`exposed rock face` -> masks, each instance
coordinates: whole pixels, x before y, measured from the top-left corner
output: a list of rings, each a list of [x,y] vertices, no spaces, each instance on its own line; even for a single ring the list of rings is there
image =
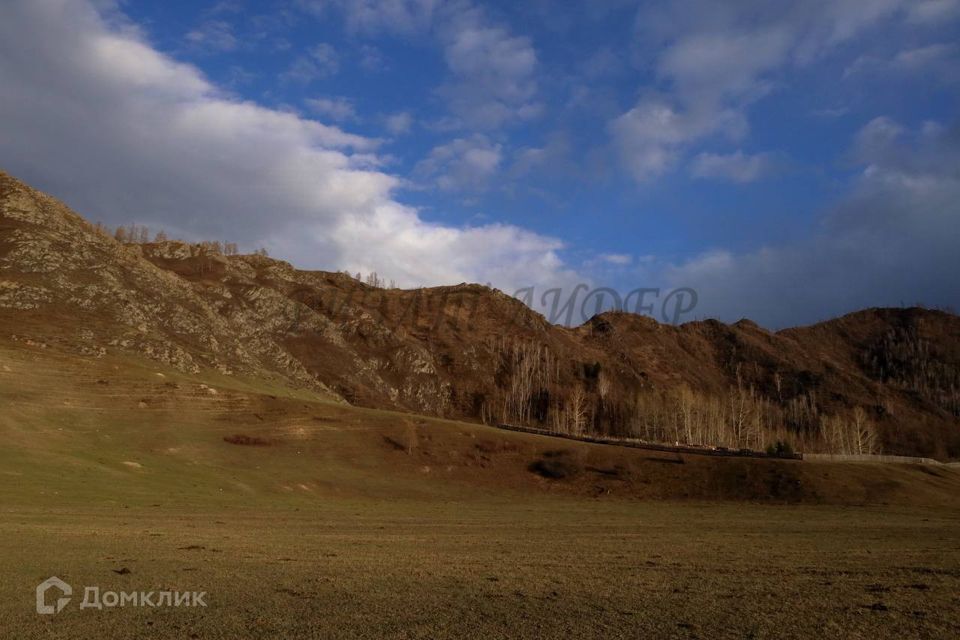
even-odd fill
[[[143,246],[122,244],[98,231],[59,202],[0,173],[0,318],[20,332],[41,335],[49,342],[71,346],[82,328],[85,349],[118,348],[133,351],[191,372],[205,366],[225,370],[236,368],[252,371],[280,371],[292,382],[323,386],[268,335],[270,326],[262,321],[242,323],[220,312],[224,292],[209,291],[144,258]],[[179,263],[195,258],[195,248],[181,243],[169,243],[156,251]],[[263,305],[256,312],[269,319],[273,309]],[[227,259],[218,256],[209,260],[223,267]]]
[[[288,384],[308,386],[360,405],[406,409],[444,416],[530,424],[565,431],[587,431],[757,447],[781,438],[814,448],[840,437],[844,448],[862,446],[869,435],[888,452],[960,458],[960,319],[951,314],[917,309],[868,310],[815,326],[771,333],[746,320],[729,326],[712,320],[673,327],[639,316],[607,312],[574,329],[554,326],[516,300],[496,290],[470,284],[409,291],[371,288],[344,274],[300,271],[284,262],[257,255],[224,256],[203,246],[174,242],[123,244],[105,235],[57,201],[0,172],[0,340],[15,336],[95,356],[115,349],[134,352],[191,372],[206,367],[226,373],[283,378]],[[873,431],[853,435],[825,418],[841,417],[852,426],[858,407]]]

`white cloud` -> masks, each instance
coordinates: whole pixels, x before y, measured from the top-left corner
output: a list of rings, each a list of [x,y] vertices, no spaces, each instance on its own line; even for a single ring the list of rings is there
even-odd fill
[[[214,51],[231,51],[237,48],[238,41],[229,22],[222,20],[208,20],[186,34],[185,38],[190,45],[199,48]]]
[[[658,177],[671,169],[677,161],[681,150],[692,141],[711,135],[719,134],[735,141],[746,133],[746,122],[740,114],[729,110],[718,113],[700,110],[682,111],[660,98],[645,98],[629,111],[610,123],[609,128],[625,164],[636,180],[642,182]]]
[[[535,75],[537,57],[529,38],[511,35],[505,28],[489,25],[479,10],[470,9],[457,16],[446,30],[445,41],[445,60],[456,80],[441,87],[440,93],[448,99],[452,112],[468,125],[481,128],[496,128],[508,122],[536,117],[543,108],[535,99],[537,90]]]
[[[597,257],[602,261],[613,265],[622,266],[630,265],[633,261],[632,256],[628,254],[602,254]]]
[[[6,171],[62,198],[86,216],[112,224],[137,222],[189,237],[237,241],[249,248],[265,244],[273,253],[306,268],[344,268],[374,270],[405,285],[449,283],[453,280],[489,281],[506,289],[535,280],[538,284],[571,277],[558,254],[561,242],[507,224],[462,228],[424,222],[416,211],[393,197],[400,180],[378,170],[377,142],[300,116],[232,98],[210,83],[195,67],[179,63],[156,51],[119,15],[107,23],[91,3],[80,0],[15,0],[5,3],[0,29],[0,117],[5,125],[0,141],[0,161]],[[466,165],[482,168],[496,164],[481,149],[464,154]]]
[[[661,55],[657,67],[659,75],[672,83],[676,91],[687,106],[698,102],[718,107],[725,100],[754,95],[762,91],[763,87],[759,82],[763,74],[783,63],[795,41],[785,29],[773,26],[746,33],[726,32],[694,34],[683,37]]]
[[[308,84],[318,79],[329,77],[338,74],[340,66],[339,55],[332,45],[325,43],[320,43],[311,47],[306,54],[295,58],[290,67],[281,75],[281,79],[288,82],[294,82],[302,84]]]
[[[408,112],[399,112],[394,114],[389,115],[384,118],[384,123],[387,130],[394,135],[402,135],[410,132],[413,125],[413,116]]]
[[[453,114],[442,123],[444,129],[496,129],[506,124],[525,121],[539,116],[544,106],[537,100],[538,85],[536,81],[537,55],[530,38],[513,34],[509,29],[490,18],[485,10],[466,0],[443,2],[439,0],[314,0],[301,2],[307,9],[323,17],[329,8],[335,7],[342,13],[348,30],[371,35],[387,32],[420,39],[435,38],[440,44],[451,78],[437,89],[438,94],[446,100]]]
[[[325,116],[337,122],[354,121],[359,120],[353,103],[350,99],[343,97],[323,97],[307,99],[306,102],[310,109],[318,114]]]
[[[538,171],[544,171],[554,175],[576,175],[580,172],[572,160],[573,148],[569,135],[563,132],[555,132],[547,136],[545,145],[538,147],[523,147],[516,150],[513,154],[512,163],[510,170],[511,177],[516,178],[527,176]]]
[[[345,218],[332,231],[333,238],[339,245],[365,248],[345,257],[344,267],[351,271],[376,271],[408,286],[426,281],[447,283],[470,282],[490,282],[511,294],[521,287],[536,285],[539,289],[544,283],[561,284],[578,281],[579,277],[572,271],[566,268],[558,253],[564,246],[559,240],[535,234],[512,225],[493,224],[463,229],[456,229],[423,221],[409,208],[388,205],[376,209],[372,215]]]
[[[638,15],[639,40],[651,66],[665,90],[663,98],[654,104],[644,95],[632,109],[611,122],[610,130],[629,170],[639,180],[647,180],[668,170],[689,147],[738,121],[745,130],[747,105],[767,94],[779,81],[778,73],[787,68],[806,66],[883,21],[894,19],[912,7],[910,0],[786,0],[772,10],[767,0],[749,0],[733,3],[719,3],[708,0],[678,0],[669,3],[644,5]],[[665,130],[653,130],[661,123]]]
[[[872,164],[891,149],[895,148],[895,144],[905,133],[904,128],[893,120],[887,117],[877,117],[861,128],[856,137],[854,149],[857,158],[865,162]]]
[[[442,7],[442,0],[301,0],[301,5],[316,14],[322,17],[328,8],[335,7],[344,14],[348,29],[353,32],[359,32],[369,35],[376,35],[385,32],[415,34],[426,30],[432,23]]]
[[[691,172],[694,177],[703,178],[725,180],[742,184],[753,182],[770,173],[774,167],[773,155],[766,153],[749,155],[739,150],[734,153],[728,154],[701,153],[694,158],[691,167]]]
[[[415,169],[415,173],[435,183],[439,188],[447,190],[480,190],[486,187],[491,178],[499,171],[503,157],[501,145],[492,142],[487,136],[476,134],[468,138],[459,138],[445,144],[434,147],[427,158],[420,162]]]

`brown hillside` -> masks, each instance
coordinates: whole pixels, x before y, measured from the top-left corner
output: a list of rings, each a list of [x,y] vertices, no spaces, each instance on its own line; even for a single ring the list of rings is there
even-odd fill
[[[558,327],[498,290],[470,284],[415,290],[375,288],[340,273],[298,271],[287,263],[256,255],[225,256],[213,246],[171,242],[124,244],[99,231],[57,201],[0,172],[0,340],[34,341],[94,356],[119,350],[139,353],[186,370],[209,369],[264,377],[318,390],[356,405],[407,410],[439,416],[534,425],[565,432],[588,432],[735,447],[765,448],[780,440],[807,451],[874,452],[960,458],[960,317],[923,309],[871,309],[809,327],[771,333],[746,320],[730,325],[711,320],[674,327],[628,313],[605,313],[576,328]]]

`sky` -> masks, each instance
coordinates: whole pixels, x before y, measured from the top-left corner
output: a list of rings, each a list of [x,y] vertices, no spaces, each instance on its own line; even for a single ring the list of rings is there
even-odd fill
[[[591,287],[617,291],[631,312],[641,297],[628,292],[650,288],[643,301],[658,319],[669,318],[670,291],[695,290],[697,304],[679,319],[748,317],[771,329],[811,323],[865,307],[912,304],[960,309],[960,0],[675,0],[668,2],[633,0],[482,2],[475,0],[5,0],[0,7],[0,168],[62,199],[87,218],[110,224],[144,224],[177,237],[237,242],[247,251],[261,247],[301,268],[376,273],[405,287],[480,281],[524,298],[541,310],[580,294],[574,325],[589,314],[581,293]]]

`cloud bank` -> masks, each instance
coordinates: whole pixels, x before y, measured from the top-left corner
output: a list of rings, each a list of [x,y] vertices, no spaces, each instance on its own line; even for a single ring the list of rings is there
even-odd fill
[[[463,229],[430,222],[394,197],[401,180],[383,171],[376,141],[318,121],[236,98],[208,81],[198,69],[162,54],[110,3],[81,0],[15,0],[5,3],[0,29],[0,84],[11,89],[0,92],[0,119],[7,124],[0,139],[0,163],[7,171],[62,198],[86,216],[114,224],[137,222],[193,238],[219,238],[238,241],[252,249],[263,242],[273,253],[303,267],[373,271],[404,286],[486,280],[508,291],[531,282],[552,282],[576,277],[558,257],[563,243],[504,223]],[[296,80],[308,81],[317,74],[335,72],[333,58],[317,48]],[[502,34],[479,31],[475,40],[458,40],[450,46],[476,46],[487,52]],[[318,101],[313,106],[332,119],[346,119],[349,113],[343,104]],[[463,163],[492,161],[475,152],[464,155]],[[398,120],[397,132],[409,126]],[[463,74],[483,71],[464,67]]]
[[[655,276],[679,286],[692,286],[701,293],[698,313],[733,320],[747,315],[770,327],[782,327],[825,319],[835,314],[872,306],[896,306],[931,302],[960,308],[960,271],[956,253],[960,242],[960,128],[928,122],[914,131],[882,116],[868,123],[859,133],[850,155],[861,169],[852,192],[821,218],[819,228],[812,236],[788,245],[769,246],[750,252],[711,251],[681,264],[654,266]]]

